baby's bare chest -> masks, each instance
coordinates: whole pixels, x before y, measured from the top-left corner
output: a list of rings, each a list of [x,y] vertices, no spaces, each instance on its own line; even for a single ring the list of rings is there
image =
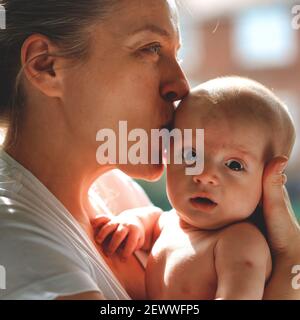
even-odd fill
[[[203,233],[197,231],[189,233],[183,231],[175,226],[169,228],[165,228],[156,242],[152,250],[151,260],[149,264],[152,272],[153,281],[157,281],[161,282],[159,286],[161,292],[165,292],[167,299],[213,299],[216,291],[217,281],[214,263],[214,248],[216,241],[216,236]]]

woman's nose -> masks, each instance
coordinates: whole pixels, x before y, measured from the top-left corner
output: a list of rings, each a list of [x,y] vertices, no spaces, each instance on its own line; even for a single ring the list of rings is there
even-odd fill
[[[161,96],[168,102],[174,102],[183,98],[189,93],[190,88],[187,80],[185,75],[177,61],[176,65],[170,66],[168,72],[164,75],[166,78],[160,90],[161,92]]]

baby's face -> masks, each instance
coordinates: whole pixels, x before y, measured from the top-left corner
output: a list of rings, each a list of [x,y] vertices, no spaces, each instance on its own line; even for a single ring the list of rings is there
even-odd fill
[[[262,191],[262,178],[264,167],[267,141],[265,128],[258,124],[237,120],[234,116],[226,114],[215,115],[208,112],[201,112],[201,107],[194,105],[195,101],[183,102],[176,114],[175,119],[175,128],[182,129],[192,129],[194,133],[196,129],[204,129],[204,171],[198,175],[186,175],[187,164],[183,160],[183,164],[169,164],[167,168],[167,188],[168,196],[173,206],[184,221],[193,226],[205,229],[216,229],[246,218],[250,216],[260,202]],[[181,152],[183,157],[200,156],[192,154],[192,150],[197,150],[194,142],[189,146],[190,152],[183,152],[184,150],[175,144],[171,145],[171,155],[175,152]]]

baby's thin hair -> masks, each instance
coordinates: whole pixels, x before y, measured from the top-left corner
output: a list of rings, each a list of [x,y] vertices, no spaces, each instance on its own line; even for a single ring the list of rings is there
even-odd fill
[[[295,142],[296,133],[294,122],[287,106],[274,92],[259,82],[247,78],[236,76],[227,76],[213,79],[206,82],[198,86],[192,90],[192,96],[198,99],[208,102],[216,107],[215,111],[218,112],[221,106],[236,114],[240,114],[244,117],[246,113],[250,119],[261,120],[271,128],[269,129],[276,133],[277,138],[271,151],[272,156],[283,155],[289,157]]]

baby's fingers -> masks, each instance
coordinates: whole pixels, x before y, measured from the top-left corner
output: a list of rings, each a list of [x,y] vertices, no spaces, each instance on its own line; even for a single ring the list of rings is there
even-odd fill
[[[108,222],[107,224],[102,227],[102,228],[96,236],[96,242],[100,244],[112,233],[118,228],[118,224],[114,223],[112,223]]]
[[[115,232],[114,233],[112,238],[108,247],[107,253],[110,254],[114,254],[121,244],[125,239],[129,231],[129,229],[128,228],[123,226],[124,225],[119,225]]]
[[[111,221],[111,217],[103,215],[96,217],[93,221],[92,219],[91,225],[92,223],[93,228],[100,228],[104,225],[110,221]]]
[[[127,258],[135,251],[138,249],[139,249],[138,246],[140,238],[140,233],[136,231],[132,231],[128,233],[128,237],[124,248],[122,252],[122,257],[126,259]]]

